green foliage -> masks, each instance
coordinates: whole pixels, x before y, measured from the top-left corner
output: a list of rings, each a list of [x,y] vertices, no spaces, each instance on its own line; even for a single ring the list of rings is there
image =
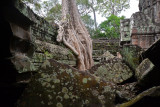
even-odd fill
[[[45,1],[43,4],[45,12],[46,12],[46,16],[45,19],[50,22],[56,22],[60,21],[61,17],[61,11],[62,7],[61,4],[58,3],[53,5],[52,3],[48,2]]]
[[[99,30],[98,30],[94,33],[97,34],[93,36],[96,36],[94,38],[102,37],[113,38],[119,38],[120,34],[120,20],[125,18],[123,17],[125,16],[120,17],[113,15],[111,15],[111,16],[106,19],[108,20],[106,20],[99,25]]]
[[[93,30],[93,34],[92,38],[95,39],[103,37],[107,37],[103,34],[105,33],[103,33],[98,29],[94,31]]]
[[[97,0],[98,6],[99,7],[97,7],[100,13],[102,13],[103,16],[109,15],[114,14],[112,15],[117,15],[121,13],[121,11],[128,9],[130,6],[129,4],[130,0]]]

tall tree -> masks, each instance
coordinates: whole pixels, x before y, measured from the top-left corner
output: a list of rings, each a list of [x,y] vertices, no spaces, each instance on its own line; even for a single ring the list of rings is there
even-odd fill
[[[130,5],[129,6],[130,0],[98,0],[98,8],[100,9],[98,9],[101,14],[102,12],[103,16],[112,15],[119,15],[117,14],[121,13],[122,10],[128,9]]]
[[[57,39],[57,41],[62,42],[69,48],[72,50],[77,57],[77,66],[79,70],[85,70],[91,68],[93,66],[92,51],[92,41],[88,32],[83,22],[82,21],[78,11],[78,9],[76,5],[76,1],[74,0],[62,0],[62,19],[60,24],[59,25],[59,29]]]
[[[77,0],[77,2],[79,9],[80,13],[85,15],[86,14],[93,12],[94,19],[95,31],[97,28],[97,21],[96,17],[97,5],[97,0]]]

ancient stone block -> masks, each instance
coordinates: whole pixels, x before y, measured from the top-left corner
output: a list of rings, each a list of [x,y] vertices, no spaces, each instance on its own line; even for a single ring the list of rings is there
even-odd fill
[[[32,81],[29,85],[25,90],[23,94],[18,103],[18,107],[36,107],[34,106],[43,107],[76,107],[74,106],[80,107],[85,106],[94,107],[92,106],[99,107],[105,106],[108,107],[114,107],[115,93],[115,88],[116,88],[113,83],[104,81],[100,78],[96,76],[91,75],[89,72],[81,72],[67,65],[63,64],[61,64],[53,60],[49,60],[45,62],[44,63],[41,69],[39,69],[39,73],[35,75],[35,76],[32,80]]]
[[[136,73],[135,73],[138,80],[137,84],[136,86],[141,88],[142,89],[146,89],[151,88],[151,87],[160,85],[159,75],[160,76],[159,68],[154,65],[149,59],[145,59],[138,67],[136,70]]]
[[[130,19],[123,19],[125,20],[121,20],[121,26],[120,31],[121,33],[120,37],[120,41],[121,43],[120,44],[124,43],[122,42],[130,41]]]
[[[64,47],[53,44],[38,40],[36,40],[35,43],[37,46],[35,47],[37,47],[35,52],[33,56],[33,60],[34,64],[37,64],[37,62],[42,62],[42,63],[46,60],[50,59],[54,59],[60,62],[74,66],[76,65],[76,59],[74,55],[73,55],[71,51],[66,48],[64,48]]]
[[[111,81],[115,83],[121,83],[126,80],[132,77],[133,73],[127,65],[123,62],[122,61],[122,60],[114,58],[115,59],[111,59],[106,61],[101,62],[101,63],[94,66],[88,71],[93,74],[94,74],[94,75],[104,79],[106,81]]]
[[[146,59],[142,61],[140,65],[136,68],[136,73],[135,74],[138,80],[139,80],[145,77],[148,73],[152,71],[154,67],[154,64],[148,59]]]
[[[139,43],[138,40],[138,35],[132,35],[132,40],[131,40],[133,45],[137,45],[137,47]]]

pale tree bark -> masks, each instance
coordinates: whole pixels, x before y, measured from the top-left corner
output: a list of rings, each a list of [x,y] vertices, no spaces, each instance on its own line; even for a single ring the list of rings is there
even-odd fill
[[[93,6],[91,6],[93,13],[94,17],[94,21],[95,29],[96,31],[98,29],[97,24],[96,18],[96,14],[95,10]]]
[[[76,0],[62,0],[62,19],[59,25],[59,29],[57,39],[58,42],[63,42],[66,46],[72,50],[77,57],[77,68],[80,70],[85,70],[91,68],[93,66],[92,51],[92,41],[88,32],[85,26],[80,17],[76,4]]]
[[[94,20],[95,29],[96,31],[98,27],[97,27],[96,14],[94,6],[94,0],[92,0],[91,6],[92,12],[93,10]]]

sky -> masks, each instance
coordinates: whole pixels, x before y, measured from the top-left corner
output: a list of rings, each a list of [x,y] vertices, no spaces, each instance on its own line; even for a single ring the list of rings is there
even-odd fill
[[[122,11],[122,13],[118,16],[120,16],[124,15],[126,18],[130,18],[132,14],[139,11],[138,4],[139,4],[139,0],[130,0],[130,8],[124,11]],[[97,23],[99,24],[105,20],[107,19],[103,17],[100,17],[102,16],[97,14]],[[92,17],[94,16],[92,15],[91,15]]]

